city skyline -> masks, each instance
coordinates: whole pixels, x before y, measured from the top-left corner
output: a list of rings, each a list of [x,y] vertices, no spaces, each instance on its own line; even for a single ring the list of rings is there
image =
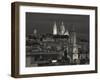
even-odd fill
[[[35,28],[37,29],[41,29],[41,31],[39,30],[40,33],[43,33],[44,32],[43,29],[47,29],[45,31],[53,32],[52,31],[52,29],[49,29],[53,27],[54,23],[55,21],[58,27],[59,26],[60,26],[63,21],[65,28],[68,28],[69,30],[73,27],[78,28],[76,29],[81,30],[82,33],[86,33],[85,32],[87,33],[89,30],[89,16],[87,15],[76,15],[62,14],[56,14],[42,13],[33,13],[27,12],[26,15],[26,29],[27,33],[31,33],[31,30]],[[81,29],[80,28],[81,26]]]

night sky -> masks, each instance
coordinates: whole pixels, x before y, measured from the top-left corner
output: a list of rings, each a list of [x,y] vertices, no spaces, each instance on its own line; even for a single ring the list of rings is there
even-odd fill
[[[41,34],[44,33],[52,33],[53,29],[53,26],[56,21],[57,26],[59,27],[61,24],[63,22],[66,29],[69,29],[67,30],[72,31],[74,29],[77,33],[79,38],[81,36],[82,38],[86,38],[88,41],[89,35],[89,15],[77,15],[63,14],[53,14],[49,13],[51,14],[47,13],[33,13],[27,12],[26,15],[26,34],[34,33],[32,32],[34,31],[32,30],[37,29],[37,33]]]

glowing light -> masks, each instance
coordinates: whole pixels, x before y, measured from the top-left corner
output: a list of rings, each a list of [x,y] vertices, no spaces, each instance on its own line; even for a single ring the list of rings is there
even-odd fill
[[[54,24],[53,30],[53,34],[56,35],[57,35],[57,30],[56,21]]]

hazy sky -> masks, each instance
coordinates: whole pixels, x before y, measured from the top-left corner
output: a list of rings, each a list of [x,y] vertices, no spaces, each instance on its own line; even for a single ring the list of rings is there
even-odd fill
[[[52,33],[53,29],[54,22],[56,22],[57,26],[59,27],[61,25],[62,21],[63,21],[65,28],[69,30],[69,31],[73,31],[72,30],[74,26],[75,31],[78,33],[85,34],[85,36],[87,36],[88,38],[89,34],[89,15],[76,15],[62,14],[56,14],[42,13],[33,13],[27,12],[26,15],[26,34],[28,34],[32,33],[34,29],[37,29],[37,31],[39,34],[44,33]],[[81,34],[77,35],[79,36]]]

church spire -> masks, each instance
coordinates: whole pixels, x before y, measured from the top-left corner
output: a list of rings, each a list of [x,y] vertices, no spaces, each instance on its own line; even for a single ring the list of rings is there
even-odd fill
[[[57,35],[57,28],[56,23],[55,21],[53,28],[53,34],[56,35]]]
[[[69,36],[69,33],[67,29],[64,34],[65,35]]]
[[[61,30],[60,34],[63,35],[64,35],[65,29],[64,23],[62,21],[60,28],[60,32]]]

